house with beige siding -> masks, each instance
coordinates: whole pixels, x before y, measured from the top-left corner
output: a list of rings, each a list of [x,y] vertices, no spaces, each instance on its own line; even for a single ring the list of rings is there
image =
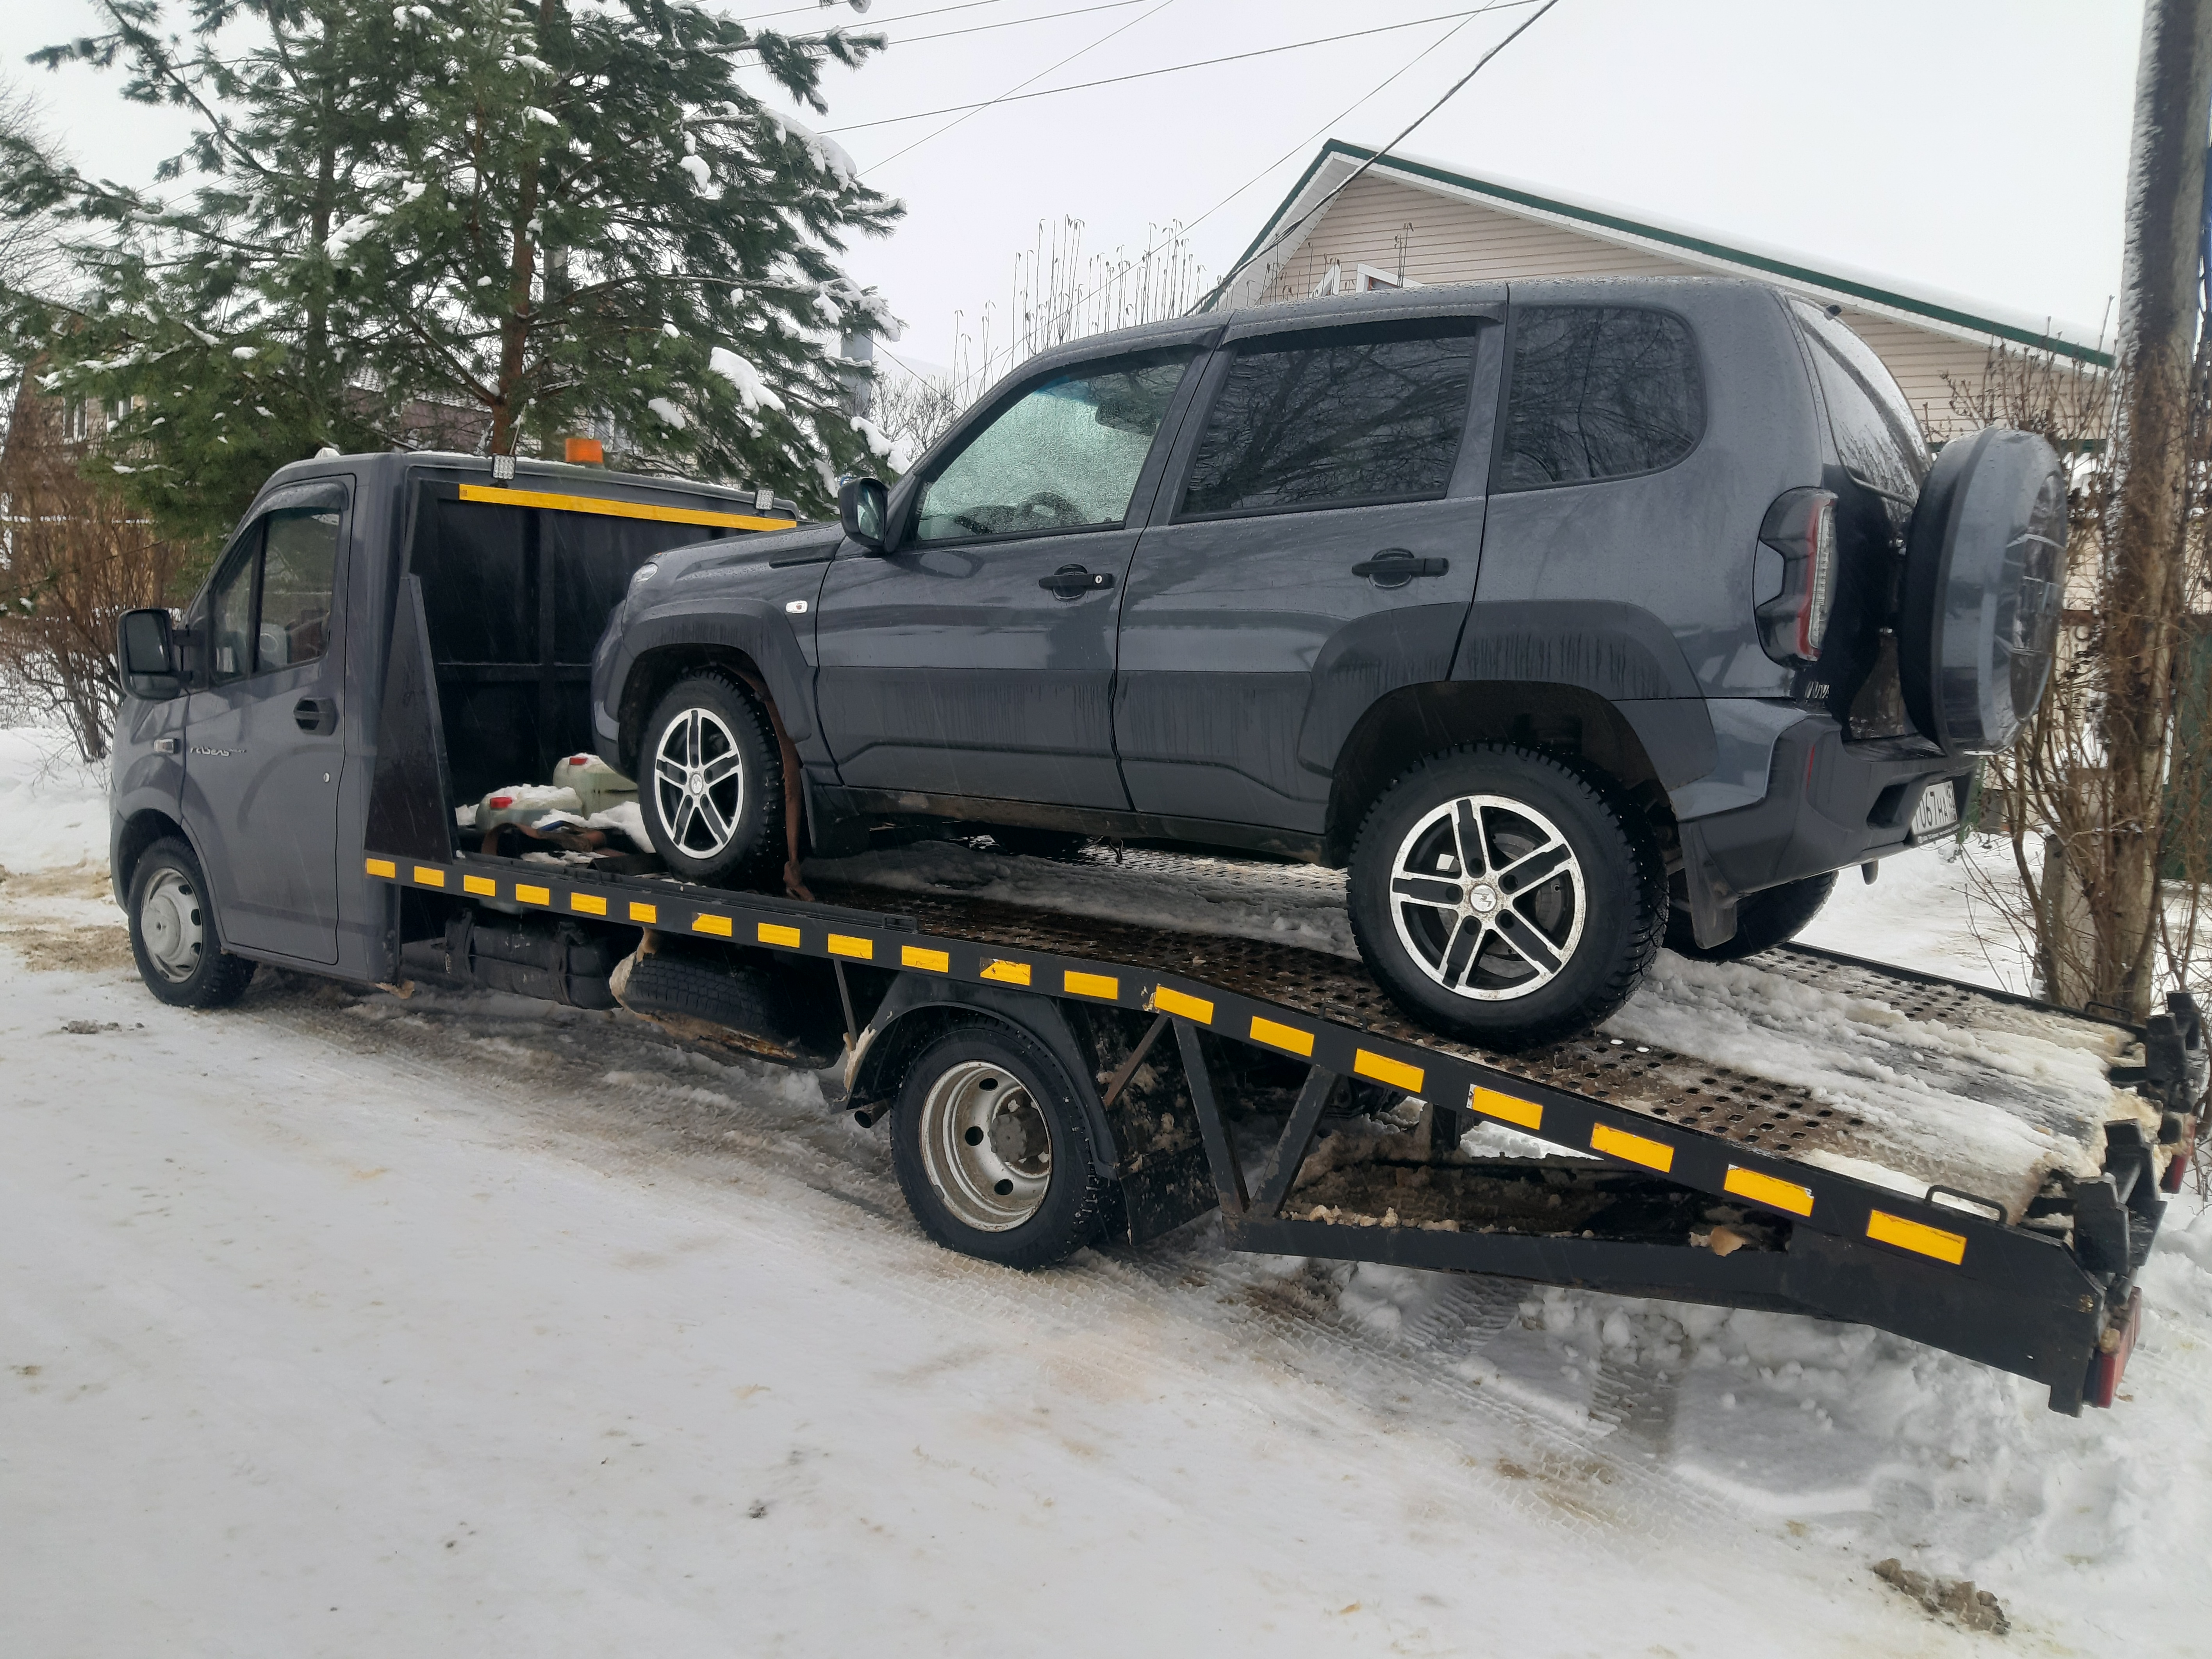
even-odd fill
[[[1883,277],[1813,264],[1784,252],[1726,243],[1692,229],[1626,217],[1621,211],[1393,154],[1372,162],[1372,150],[1331,139],[1240,257],[1249,261],[1215,301],[1228,307],[1365,289],[1565,276],[1719,275],[1756,278],[1830,307],[1887,364],[1935,437],[1958,427],[1954,388],[1979,386],[1995,347],[2039,352],[2102,368],[2112,361],[2092,330],[2046,319],[2009,316],[1990,307],[1903,287]]]

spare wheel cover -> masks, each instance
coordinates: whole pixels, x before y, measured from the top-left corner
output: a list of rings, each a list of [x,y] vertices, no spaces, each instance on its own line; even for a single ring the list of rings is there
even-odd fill
[[[1993,427],[1946,446],[1928,475],[1909,528],[1905,588],[1898,631],[1902,689],[1913,722],[1951,755],[1986,755],[2006,749],[2034,711],[2051,676],[2063,592],[2067,507],[2064,473],[2051,446],[2037,434]]]

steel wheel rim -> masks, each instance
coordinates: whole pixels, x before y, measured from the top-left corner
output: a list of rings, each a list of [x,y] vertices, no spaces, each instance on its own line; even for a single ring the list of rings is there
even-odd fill
[[[742,754],[730,726],[714,710],[694,707],[667,725],[655,749],[653,768],[654,804],[661,827],[676,849],[690,857],[708,860],[722,853],[736,837],[744,803],[745,783]]]
[[[1432,808],[1404,836],[1392,858],[1389,905],[1399,942],[1413,962],[1431,981],[1459,997],[1479,1001],[1509,1001],[1531,995],[1553,981],[1573,957],[1587,920],[1586,884],[1577,858],[1555,823],[1522,801],[1487,794],[1459,797]]]
[[[1008,1231],[1030,1220],[1041,1207],[1051,1183],[1052,1144],[1049,1122],[1027,1086],[1004,1067],[986,1060],[970,1060],[952,1066],[935,1081],[922,1103],[920,1139],[923,1162],[930,1181],[956,1219],[977,1231]]]
[[[166,867],[155,877],[142,900],[139,915],[140,934],[148,958],[166,980],[174,984],[189,979],[198,967],[205,942],[200,901],[194,886],[180,871]]]

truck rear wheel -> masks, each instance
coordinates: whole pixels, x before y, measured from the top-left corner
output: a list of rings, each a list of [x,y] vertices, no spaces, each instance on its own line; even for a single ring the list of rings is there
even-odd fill
[[[957,1026],[931,1042],[910,1063],[892,1118],[893,1163],[904,1195],[922,1231],[947,1249],[1012,1267],[1036,1269],[1059,1262],[1091,1239],[1099,1226],[1107,1184],[1097,1173],[1083,1110],[1066,1073],[1042,1045],[1008,1026],[993,1023]]]
[[[639,769],[642,812],[649,838],[671,872],[687,880],[722,884],[740,883],[781,862],[785,854],[784,788],[781,749],[766,713],[748,690],[720,673],[705,670],[681,680],[664,696],[646,723]]]
[[[1438,1032],[1492,1048],[1523,1048],[1577,1036],[1613,1013],[1632,995],[1656,953],[1668,908],[1664,864],[1644,818],[1558,757],[1504,744],[1484,744],[1430,757],[1401,777],[1370,811],[1353,848],[1347,886],[1349,915],[1361,954],[1387,993],[1412,1016]]]
[[[1668,948],[1686,957],[1714,962],[1741,960],[1791,939],[1816,916],[1834,890],[1838,875],[1832,872],[1753,893],[1738,901],[1736,933],[1729,940],[1711,948],[1698,945],[1686,906],[1673,910],[1668,923],[1666,941]]]
[[[134,872],[130,896],[129,930],[134,957],[143,981],[157,999],[175,1006],[211,1010],[237,1002],[254,975],[255,963],[223,952],[204,877],[188,844],[171,836],[156,842],[142,855]]]

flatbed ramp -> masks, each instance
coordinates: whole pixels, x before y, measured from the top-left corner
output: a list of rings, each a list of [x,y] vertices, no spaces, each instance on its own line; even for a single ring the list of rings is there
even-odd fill
[[[1793,988],[1770,1029],[1745,1019],[1734,1046],[1784,1059],[1807,1022],[1856,1049],[1863,1089],[1808,1066],[1750,1065],[1616,1035],[1588,1037],[1533,1054],[1498,1055],[1440,1038],[1399,1014],[1356,960],[1296,945],[944,894],[824,883],[812,903],[529,860],[393,854],[368,854],[367,874],[398,888],[639,928],[648,952],[659,940],[832,965],[849,1031],[846,1081],[860,1079],[873,1030],[863,1008],[902,1010],[931,998],[1049,1014],[1088,1044],[1099,1121],[1119,1126],[1116,1174],[1130,1181],[1160,1165],[1158,1146],[1130,1146],[1125,1096],[1143,1083],[1174,1114],[1194,1119],[1190,1152],[1234,1248],[1475,1272],[1869,1322],[2047,1383],[2055,1410],[2110,1401],[2140,1314],[2132,1283],[2163,1210],[2158,1192],[2185,1164],[2203,1087],[2203,1036],[2185,999],[2162,1032],[2148,1033],[1954,982],[1796,947],[1717,970],[1689,994],[1721,994],[1736,1018],[1768,999],[1751,975]],[[1425,1102],[1419,1121],[1395,1130],[1326,1121],[1341,1079]],[[1498,1124],[1573,1157],[1478,1158],[1461,1145],[1471,1122]],[[1268,1066],[1304,1076],[1297,1087],[1267,1086]]]

